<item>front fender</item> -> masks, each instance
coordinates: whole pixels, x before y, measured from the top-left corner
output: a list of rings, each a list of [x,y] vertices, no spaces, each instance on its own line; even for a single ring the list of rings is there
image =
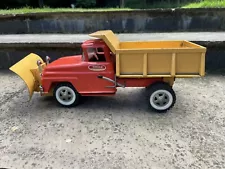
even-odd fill
[[[62,83],[69,83],[74,86],[75,89],[78,90],[80,89],[77,89],[77,79],[76,77],[70,78],[61,77],[57,79],[46,78],[42,78],[42,86],[44,90],[44,94],[47,95],[53,95],[54,88],[57,84]]]

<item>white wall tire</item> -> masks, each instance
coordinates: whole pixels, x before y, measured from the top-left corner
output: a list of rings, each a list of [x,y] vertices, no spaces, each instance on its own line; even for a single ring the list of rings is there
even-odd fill
[[[56,86],[54,92],[54,96],[57,102],[61,105],[65,107],[69,107],[77,105],[79,101],[79,95],[77,91],[75,90],[73,86],[69,84],[63,83],[64,84],[60,84]]]
[[[156,84],[152,84],[154,85],[150,86],[148,94],[148,100],[150,107],[153,111],[160,112],[166,112],[173,107],[176,101],[176,97],[175,93],[172,88],[172,87],[165,83],[158,83]]]

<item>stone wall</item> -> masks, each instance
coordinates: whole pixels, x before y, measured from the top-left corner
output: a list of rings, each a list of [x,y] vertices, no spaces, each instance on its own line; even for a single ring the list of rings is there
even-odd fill
[[[120,11],[98,12],[76,12],[54,13],[36,13],[12,15],[0,15],[0,34],[46,33],[90,33],[97,30],[110,29],[117,33],[128,33],[151,32],[163,32],[186,31],[225,31],[225,8],[207,8],[203,9],[167,9],[145,10]]]
[[[80,45],[82,43],[73,43],[57,44],[51,43],[47,44],[43,43],[42,44],[34,43],[36,44],[28,43],[21,43],[17,44],[1,44],[0,49],[0,69],[7,69],[14,64],[32,52],[33,53],[35,53],[39,55],[45,60],[45,56],[50,56],[52,60],[52,61],[64,56],[69,56],[74,55],[81,54],[81,50]],[[209,42],[193,41],[193,42],[204,46],[207,47],[206,60],[206,72],[210,73],[214,72],[225,73],[225,43],[223,42]]]

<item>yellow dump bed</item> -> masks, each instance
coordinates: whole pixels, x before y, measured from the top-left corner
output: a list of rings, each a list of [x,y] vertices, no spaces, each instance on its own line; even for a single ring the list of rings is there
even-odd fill
[[[102,39],[108,45],[111,50],[116,56],[116,73],[117,77],[131,78],[134,77],[196,77],[205,76],[205,60],[206,48],[191,42],[183,40],[181,41],[146,41],[124,42],[120,42],[119,40],[111,30],[107,30],[105,31],[98,31],[94,33],[90,34],[90,36]]]

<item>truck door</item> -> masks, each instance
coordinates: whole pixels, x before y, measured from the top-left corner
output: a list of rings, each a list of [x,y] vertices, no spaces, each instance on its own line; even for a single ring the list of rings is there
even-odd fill
[[[86,82],[88,82],[88,86],[89,92],[94,93],[114,93],[116,92],[116,88],[114,83],[108,80],[106,80],[103,78],[101,77],[105,77],[108,78],[112,80],[115,80],[115,75],[114,66],[112,61],[109,56],[109,51],[107,48],[101,47],[88,47],[86,51],[87,51],[88,59],[87,70],[88,72],[86,78]]]

